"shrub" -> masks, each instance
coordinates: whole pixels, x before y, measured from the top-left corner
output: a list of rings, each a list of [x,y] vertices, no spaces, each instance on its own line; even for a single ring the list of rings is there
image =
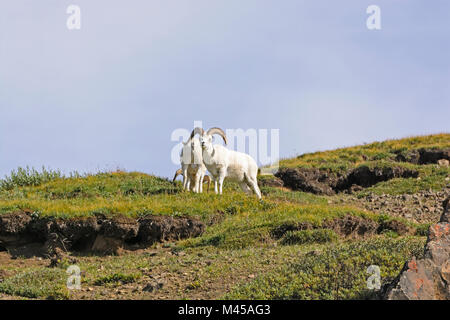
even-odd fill
[[[17,187],[28,186],[37,186],[42,184],[56,179],[62,178],[65,176],[58,170],[48,170],[44,167],[42,167],[42,171],[40,172],[33,168],[30,169],[28,166],[25,168],[20,167],[16,170],[12,170],[9,176],[6,176],[4,179],[0,180],[0,189],[11,190]]]

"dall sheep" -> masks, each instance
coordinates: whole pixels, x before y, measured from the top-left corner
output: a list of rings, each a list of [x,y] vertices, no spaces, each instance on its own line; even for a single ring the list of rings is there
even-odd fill
[[[228,149],[221,145],[216,144],[212,145],[212,135],[219,134],[227,145],[227,140],[225,132],[219,128],[212,128],[205,132],[202,128],[196,127],[191,134],[191,140],[197,134],[201,135],[199,140],[201,145],[203,162],[214,180],[215,189],[215,193],[222,194],[222,188],[225,177],[231,180],[238,182],[243,191],[248,194],[252,189],[260,200],[261,194],[257,182],[258,167],[256,162],[252,157],[247,154]],[[219,191],[217,188],[217,183],[219,183]]]
[[[190,139],[186,142],[183,145],[180,155],[181,168],[183,177],[183,190],[191,190],[196,193],[203,192],[203,180],[206,173],[206,167],[203,163],[202,156],[202,152],[200,144],[199,139],[188,138]],[[176,177],[175,175],[174,181]]]

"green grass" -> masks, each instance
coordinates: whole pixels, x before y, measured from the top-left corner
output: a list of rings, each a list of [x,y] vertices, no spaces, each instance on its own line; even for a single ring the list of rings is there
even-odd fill
[[[367,162],[384,160],[385,161],[393,161],[396,156],[396,152],[420,149],[421,148],[439,148],[443,149],[450,148],[450,134],[445,133],[439,134],[406,138],[393,140],[389,140],[367,144],[327,151],[303,154],[293,158],[289,158],[280,160],[280,167],[314,167],[326,169],[330,169],[333,171],[346,170]]]
[[[67,276],[64,270],[60,269],[44,269],[40,268],[21,272],[11,277],[0,283],[0,292],[11,295],[20,296],[29,298],[66,299],[70,295],[66,285],[67,280]]]
[[[375,292],[368,290],[366,282],[369,276],[366,269],[371,265],[379,266],[383,283],[390,281],[397,275],[405,262],[413,256],[420,258],[423,254],[424,238],[405,238],[397,239],[377,237],[369,240],[335,244],[334,246],[318,247],[320,252],[303,253],[299,256],[297,262],[287,264],[257,277],[254,281],[241,283],[223,297],[229,299],[366,299],[375,297]]]
[[[379,183],[358,193],[358,195],[363,196],[370,193],[399,195],[400,194],[411,194],[426,190],[441,191],[449,182],[444,179],[450,176],[450,169],[445,167],[441,167],[432,164],[428,165],[415,165],[407,164],[405,165],[419,172],[419,178],[399,178],[393,179]]]
[[[330,242],[337,241],[339,237],[334,231],[327,229],[315,229],[312,230],[287,231],[281,240],[281,244],[288,245],[298,244],[317,243],[325,243]]]

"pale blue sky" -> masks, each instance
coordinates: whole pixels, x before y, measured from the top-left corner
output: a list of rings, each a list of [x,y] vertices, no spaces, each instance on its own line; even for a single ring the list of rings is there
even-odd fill
[[[170,176],[178,167],[171,162],[171,151],[175,144],[169,138],[175,128],[191,129],[194,120],[202,120],[206,127],[280,129],[280,156],[285,157],[301,153],[405,136],[449,131],[450,107],[450,3],[446,1],[391,1],[209,0],[132,0],[128,1],[96,0],[16,0],[0,2],[0,176],[19,166],[46,166],[65,170],[91,171],[120,168]],[[366,28],[366,9],[371,3],[381,6],[382,30],[372,32]],[[71,3],[81,7],[82,30],[70,31],[66,29],[66,9]]]

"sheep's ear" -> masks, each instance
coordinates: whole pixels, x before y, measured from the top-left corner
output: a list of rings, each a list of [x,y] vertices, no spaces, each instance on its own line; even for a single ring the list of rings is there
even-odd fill
[[[227,138],[225,133],[222,129],[215,127],[212,128],[207,131],[207,132],[208,135],[212,136],[213,134],[217,134],[221,136],[224,141],[225,145],[227,145]]]

